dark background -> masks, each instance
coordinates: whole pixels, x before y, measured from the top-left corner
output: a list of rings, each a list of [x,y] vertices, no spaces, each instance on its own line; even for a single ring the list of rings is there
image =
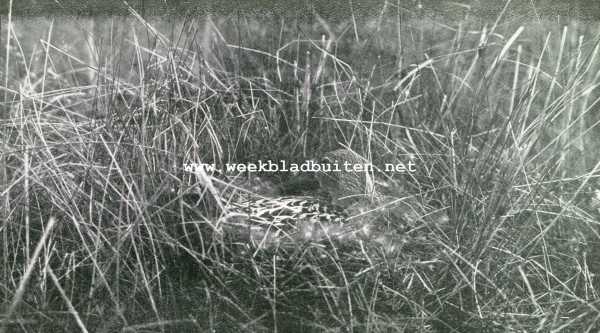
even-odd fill
[[[211,0],[128,0],[128,4],[143,16],[164,15],[196,15],[211,14],[226,15],[231,14],[272,15],[287,17],[306,18],[311,17],[314,12],[327,20],[346,19],[351,16],[360,17],[378,15],[385,6],[384,0],[285,0],[281,1],[265,0],[239,0],[235,1]],[[128,13],[127,4],[122,0],[13,0],[13,15],[20,16],[92,15],[124,15]],[[525,19],[535,19],[576,18],[582,20],[600,20],[600,0],[580,0],[576,1],[554,0],[512,0],[505,15],[509,17]],[[390,13],[398,12],[397,8],[413,12],[417,10],[417,4],[422,3],[423,15],[432,15],[449,18],[462,18],[467,11],[466,6],[468,6],[470,15],[479,17],[486,20],[494,19],[506,4],[504,0],[390,0],[385,12]],[[4,15],[8,14],[9,0],[0,0],[0,14]]]

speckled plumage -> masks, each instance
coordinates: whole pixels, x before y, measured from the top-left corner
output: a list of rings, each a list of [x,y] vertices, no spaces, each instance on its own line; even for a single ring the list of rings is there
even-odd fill
[[[261,198],[253,198],[230,203],[218,222],[225,227],[233,227],[248,238],[253,244],[263,247],[268,247],[286,242],[296,243],[301,242],[316,242],[325,241],[328,237],[339,238],[344,236],[344,225],[347,221],[348,217],[346,213],[341,207],[329,204],[319,199],[310,197],[289,197]]]

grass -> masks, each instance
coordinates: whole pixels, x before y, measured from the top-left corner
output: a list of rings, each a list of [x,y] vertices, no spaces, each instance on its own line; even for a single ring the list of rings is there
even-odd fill
[[[2,21],[6,44],[1,127],[1,188],[0,332],[86,331],[91,332],[241,332],[593,332],[598,330],[599,214],[600,210],[598,147],[598,23],[539,21],[520,26],[500,14],[496,22],[478,22],[469,16],[451,21],[423,15],[419,10],[389,4],[380,16],[328,22],[316,15],[307,21],[251,16],[146,20],[132,10],[128,19],[104,18],[75,20],[67,24],[49,20],[27,28],[14,16]],[[239,163],[270,159],[298,163],[347,146],[375,165],[404,162],[412,155],[419,166],[416,174],[385,173],[386,180],[405,184],[408,193],[391,194],[395,200],[410,195],[424,208],[443,210],[449,221],[437,226],[421,221],[418,236],[391,214],[366,220],[385,227],[385,233],[399,236],[395,252],[368,240],[341,248],[311,244],[284,251],[259,251],[221,236],[217,230],[215,209],[191,210],[171,189],[193,187],[207,181],[184,171],[184,163]],[[260,175],[279,185],[294,181],[288,172]]]

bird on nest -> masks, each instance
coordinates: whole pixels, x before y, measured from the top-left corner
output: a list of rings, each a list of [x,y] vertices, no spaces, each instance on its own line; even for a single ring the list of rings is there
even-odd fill
[[[201,171],[197,173],[200,192],[189,192],[181,195],[185,202],[192,207],[201,206],[204,199],[211,196],[213,204],[219,207],[215,227],[228,235],[232,235],[236,238],[249,243],[258,248],[271,248],[302,243],[325,243],[340,242],[352,236],[353,232],[347,225],[349,216],[341,206],[334,204],[319,196],[303,195],[281,195],[276,186],[267,180],[256,176],[238,177],[229,177],[219,172],[208,173]]]
[[[242,177],[228,177],[219,172],[213,172],[209,175],[201,169],[197,174],[203,193],[187,193],[183,197],[194,205],[206,195],[213,197],[219,209],[216,227],[226,233],[233,234],[259,248],[270,248],[301,243],[326,244],[343,244],[349,241],[369,239],[386,247],[389,252],[395,249],[392,238],[383,230],[375,230],[373,221],[382,214],[401,221],[411,229],[422,216],[427,215],[414,197],[408,195],[403,185],[386,179],[374,172],[319,172],[315,174],[321,194],[313,188],[310,195],[281,195],[277,187],[269,181],[256,176]],[[324,154],[318,163],[369,163],[362,156],[348,149],[339,149]]]

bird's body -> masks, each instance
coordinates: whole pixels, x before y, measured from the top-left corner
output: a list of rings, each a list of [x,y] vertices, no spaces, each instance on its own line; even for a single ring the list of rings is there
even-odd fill
[[[269,247],[283,243],[320,242],[329,239],[338,239],[343,237],[346,233],[344,226],[349,217],[341,207],[327,203],[317,198],[300,196],[285,196],[272,198],[252,198],[230,203],[218,221],[224,228],[232,228],[256,245],[263,247]]]
[[[239,240],[250,243],[259,248],[270,248],[309,242],[314,243],[336,242],[340,244],[348,240],[369,237],[376,239],[387,232],[390,220],[396,224],[395,229],[400,230],[400,224],[404,225],[404,230],[412,228],[427,213],[425,207],[406,191],[399,183],[386,181],[374,169],[362,171],[321,172],[317,176],[321,193],[327,193],[326,198],[318,195],[316,190],[314,195],[293,196],[278,195],[275,190],[275,186],[254,177],[245,182],[242,177],[235,177],[232,181],[220,176],[200,174],[200,183],[204,183],[202,193],[192,193],[184,194],[185,201],[198,203],[210,196],[218,208],[214,224],[217,230],[221,230]],[[368,165],[369,161],[352,151],[345,149],[340,149],[324,154],[321,163],[343,163]],[[386,228],[373,227],[376,220],[381,220],[383,211],[386,216]]]
[[[348,215],[343,208],[316,197],[308,196],[283,196],[267,197],[247,193],[243,195],[231,194],[227,197],[218,197],[220,208],[213,226],[232,238],[243,242],[247,242],[259,248],[270,248],[309,242],[316,243],[327,241],[337,241],[345,238],[352,231],[347,227]],[[208,194],[204,193],[186,193],[181,198],[191,207],[198,207]]]

